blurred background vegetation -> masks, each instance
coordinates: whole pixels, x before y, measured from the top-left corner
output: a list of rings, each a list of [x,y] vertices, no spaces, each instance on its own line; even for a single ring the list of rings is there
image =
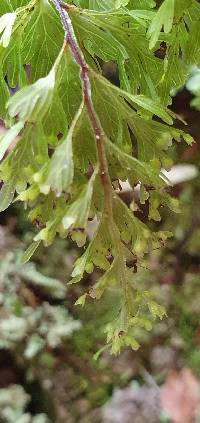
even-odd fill
[[[199,384],[200,378],[200,275],[200,195],[199,188],[200,138],[199,125],[200,113],[190,107],[192,96],[185,89],[174,97],[172,109],[188,122],[187,130],[194,136],[196,142],[191,148],[177,143],[170,149],[175,163],[179,165],[175,172],[176,182],[171,190],[173,195],[180,199],[182,214],[174,214],[162,209],[162,222],[155,224],[155,229],[171,230],[175,235],[161,249],[153,251],[140,266],[133,266],[137,283],[144,287],[151,287],[158,302],[166,307],[168,317],[158,324],[150,331],[140,329],[136,335],[142,345],[137,353],[127,349],[118,357],[110,356],[106,350],[95,360],[94,355],[104,344],[103,326],[115,308],[115,293],[111,291],[105,296],[100,308],[89,299],[84,308],[73,306],[78,297],[93,285],[93,276],[88,276],[78,285],[67,285],[73,263],[79,252],[73,243],[65,240],[57,240],[52,247],[39,249],[31,263],[20,265],[20,258],[30,242],[36,229],[27,221],[25,212],[16,203],[0,217],[0,422],[5,423],[101,423],[153,423],[166,422],[185,423],[200,422],[198,411],[200,404]],[[131,203],[132,193],[128,191],[121,194],[127,203]],[[145,207],[138,212],[143,220],[147,220]],[[113,69],[107,68],[107,76],[113,77]]]

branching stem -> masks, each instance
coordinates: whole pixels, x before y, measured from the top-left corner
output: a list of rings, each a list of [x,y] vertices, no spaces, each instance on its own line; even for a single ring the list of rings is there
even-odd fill
[[[68,11],[72,8],[60,0],[52,0],[57,10],[58,10],[65,33],[65,39],[71,50],[74,59],[80,68],[80,76],[82,84],[82,93],[84,102],[90,122],[96,141],[99,166],[99,173],[104,193],[104,207],[107,218],[109,222],[109,227],[114,245],[119,259],[119,267],[120,277],[127,305],[129,304],[128,286],[126,281],[124,256],[119,232],[114,220],[113,213],[113,189],[108,169],[106,153],[106,137],[98,116],[95,110],[91,94],[91,90],[90,71],[83,54],[78,44],[76,37]]]
[[[74,58],[76,62],[80,68],[80,76],[82,84],[82,90],[84,102],[87,112],[95,137],[96,141],[101,180],[104,192],[105,202],[105,209],[107,213],[109,218],[113,218],[112,215],[112,186],[108,170],[105,148],[105,135],[99,119],[94,107],[91,95],[91,84],[89,74],[89,68],[87,64],[80,48],[77,41],[71,21],[70,17],[67,10],[67,5],[63,6],[63,3],[59,0],[52,0],[55,6],[59,13],[65,33],[66,42],[67,42],[70,48]]]

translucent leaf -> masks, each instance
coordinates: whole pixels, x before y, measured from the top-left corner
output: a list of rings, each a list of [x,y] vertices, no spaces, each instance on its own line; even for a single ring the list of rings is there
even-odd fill
[[[36,3],[34,10],[28,16],[27,24],[25,26],[23,36],[22,54],[23,62],[31,65],[31,81],[35,81],[48,73],[53,65],[56,58],[62,46],[64,33],[57,14],[52,2],[43,0]]]
[[[75,305],[79,305],[84,306],[85,304],[86,299],[87,295],[88,294],[85,294],[80,297],[79,298],[75,303]]]
[[[84,43],[86,49],[93,58],[97,56],[105,61],[114,60],[117,62],[119,69],[119,75],[121,86],[124,90],[128,91],[132,94],[144,94],[154,98],[158,97],[157,88],[158,83],[162,76],[163,68],[163,63],[155,57],[153,53],[148,50],[148,41],[146,38],[146,24],[145,19],[142,19],[140,10],[144,8],[138,4],[131,9],[132,12],[126,8],[121,13],[110,11],[101,12],[99,13],[90,11],[90,12],[82,10],[81,15],[77,12],[72,14],[72,18],[78,39],[80,44]]]
[[[129,0],[108,0],[110,1],[104,0],[89,0],[89,4],[88,5],[89,9],[96,10],[108,10],[117,9],[128,4]],[[83,7],[85,7],[85,5],[83,5],[83,1],[80,0],[80,1],[75,2]]]
[[[1,189],[0,194],[0,211],[3,211],[7,209],[10,204],[11,204],[14,197],[15,187],[15,183],[14,185],[13,181],[9,181],[11,182],[6,182]]]
[[[7,13],[4,15],[0,17],[0,36],[1,34],[0,41],[0,46],[1,44],[4,48],[8,47],[10,40],[12,32],[12,29],[16,19],[17,15],[14,11],[13,13]]]
[[[83,188],[80,194],[76,200],[70,205],[62,221],[65,229],[85,229],[87,224],[88,219],[91,206],[91,202],[93,193],[95,179],[97,174],[97,171],[95,170],[87,185]]]
[[[2,79],[4,78],[0,79],[0,90],[1,94],[0,101],[0,116],[1,118],[5,118],[6,114],[6,105],[10,95],[8,87],[4,79]]]
[[[169,115],[164,109],[162,105],[157,103],[149,98],[146,97],[141,95],[135,96],[130,95],[132,94],[121,93],[123,94],[125,98],[130,99],[135,105],[140,107],[145,110],[146,110],[155,115],[159,117],[165,122],[169,124],[172,124],[173,122],[172,118]]]
[[[4,155],[9,147],[19,134],[22,129],[23,129],[24,125],[24,123],[22,122],[18,122],[18,123],[11,127],[4,135],[0,136],[0,159],[1,161],[4,156]]]
[[[38,242],[33,242],[27,249],[24,253],[21,259],[21,263],[24,264],[28,262],[33,255],[40,244],[40,241],[36,241]]]
[[[40,79],[32,85],[23,88],[12,97],[8,102],[8,110],[11,117],[14,117],[18,115],[21,121],[36,122],[44,117],[49,108],[50,107],[53,95],[53,91],[55,86],[55,69],[52,69],[50,73],[45,77]]]
[[[116,176],[117,168],[119,173],[121,166],[124,171],[124,175],[125,173],[134,183],[141,182],[148,185],[153,185],[163,187],[165,184],[159,176],[155,169],[148,164],[144,163],[120,150],[118,147],[108,141],[107,142],[108,159],[110,167],[112,170],[113,180]]]
[[[141,316],[143,317],[135,317],[131,318],[131,324],[142,327],[149,331],[152,329],[152,323],[149,319],[144,316],[145,317]]]
[[[154,301],[150,301],[149,303],[148,301],[148,305],[149,309],[153,316],[155,318],[159,317],[161,320],[165,315],[166,317],[166,312],[164,308],[155,302]]]
[[[6,183],[7,179],[14,181],[13,182],[13,192],[17,188],[18,192],[23,192],[26,188],[27,183],[32,177],[41,167],[41,163],[48,161],[48,153],[46,141],[40,124],[33,125],[26,125],[22,135],[13,149],[1,164],[0,169],[1,177]],[[22,165],[22,163],[27,165]]]
[[[73,133],[78,121],[81,116],[83,108],[83,103],[75,116],[67,135],[61,143],[55,150],[50,162],[46,184],[50,186],[54,190],[59,197],[63,191],[67,192],[70,188],[71,184],[73,180],[74,173],[73,154],[73,149],[72,145],[73,139]]]
[[[102,220],[97,230],[93,239],[90,243],[84,254],[76,260],[74,268],[72,274],[72,283],[76,283],[80,281],[83,276],[84,272],[91,273],[93,272],[94,266],[96,266],[102,269],[107,270],[110,268],[110,264],[107,258],[110,254],[112,247],[112,242],[110,236],[109,225],[106,220]]]
[[[150,48],[154,47],[159,37],[160,33],[163,27],[165,33],[169,33],[171,31],[173,22],[174,14],[174,0],[164,0],[159,9],[157,13],[153,19],[149,29],[148,31],[148,35],[150,39]]]
[[[102,277],[100,277],[96,284],[92,287],[89,293],[90,296],[98,300],[101,298],[105,290],[115,284],[118,279],[118,260],[114,260],[111,265],[109,269],[106,271]]]

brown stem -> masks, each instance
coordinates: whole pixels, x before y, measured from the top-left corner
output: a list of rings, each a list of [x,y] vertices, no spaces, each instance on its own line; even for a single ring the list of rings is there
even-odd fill
[[[95,136],[96,142],[99,166],[99,173],[104,193],[104,209],[109,221],[109,228],[112,240],[119,258],[119,275],[124,292],[127,305],[129,304],[128,293],[128,286],[126,282],[125,268],[125,264],[119,230],[116,225],[113,216],[113,189],[108,169],[105,144],[106,136],[94,107],[91,94],[90,71],[83,54],[78,44],[68,11],[72,8],[70,5],[65,4],[60,0],[52,0],[59,13],[65,33],[65,38],[72,52],[74,59],[80,68],[80,76],[82,84],[82,93],[89,120]]]
[[[97,114],[94,107],[91,95],[91,84],[89,74],[89,68],[81,51],[78,44],[70,18],[68,13],[69,7],[67,4],[63,4],[60,0],[52,0],[59,13],[65,33],[66,40],[71,49],[74,58],[76,62],[80,68],[80,76],[82,84],[82,90],[84,102],[88,115],[95,137],[96,141],[99,165],[99,171],[102,184],[104,192],[105,204],[105,209],[111,219],[112,217],[112,186],[108,170],[105,148],[105,135]]]
[[[76,8],[78,7],[72,4],[65,3],[62,1],[60,1],[60,5],[63,6],[61,7],[67,11],[78,9]]]

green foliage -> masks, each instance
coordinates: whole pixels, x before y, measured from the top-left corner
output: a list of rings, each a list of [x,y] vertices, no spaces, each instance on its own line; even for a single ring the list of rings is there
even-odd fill
[[[148,31],[148,34],[150,38],[150,48],[153,48],[158,40],[160,33],[163,27],[165,33],[169,33],[172,29],[174,17],[174,0],[164,0],[155,16],[154,17]]]
[[[120,294],[117,316],[106,327],[107,336],[112,352],[118,353],[122,346],[130,345],[134,349],[138,349],[138,343],[134,336],[134,325],[150,329],[155,318],[164,318],[164,310],[154,300],[149,292],[141,292],[134,282],[134,274],[127,263],[140,259],[153,248],[157,248],[170,234],[153,232],[134,215],[134,211],[121,201],[115,188],[116,181],[128,181],[133,189],[139,184],[141,204],[149,201],[149,219],[160,220],[159,206],[164,204],[177,211],[177,203],[164,191],[168,184],[162,173],[162,168],[169,169],[172,163],[167,151],[173,139],[178,141],[182,138],[191,145],[191,137],[172,127],[174,115],[167,107],[170,103],[173,90],[184,86],[192,64],[198,65],[200,60],[199,44],[194,42],[194,34],[199,38],[200,4],[195,0],[164,0],[158,10],[153,0],[114,0],[82,0],[68,3],[69,16],[59,1],[35,0],[10,1],[2,0],[0,6],[0,83],[1,91],[0,112],[10,130],[0,139],[0,158],[5,157],[0,166],[0,176],[4,184],[0,193],[0,210],[5,210],[13,200],[22,201],[29,210],[29,217],[32,222],[37,222],[42,228],[25,254],[23,261],[27,262],[42,240],[45,245],[50,245],[58,234],[62,237],[70,237],[80,246],[86,245],[85,251],[75,264],[71,282],[79,282],[84,274],[93,272],[96,267],[104,273],[91,289],[76,304],[83,304],[88,295],[99,300],[106,289],[115,288]],[[112,84],[102,75],[101,62],[115,61],[119,74],[119,87]],[[96,223],[96,230],[92,240],[88,239],[88,222],[92,218]],[[154,52],[160,48],[160,42],[166,42],[165,58],[161,58]],[[18,92],[10,98],[5,77],[10,87],[19,86]],[[68,37],[63,42],[65,22],[70,20]],[[54,4],[61,8],[61,20]],[[12,142],[18,134],[18,140],[13,148]]]

